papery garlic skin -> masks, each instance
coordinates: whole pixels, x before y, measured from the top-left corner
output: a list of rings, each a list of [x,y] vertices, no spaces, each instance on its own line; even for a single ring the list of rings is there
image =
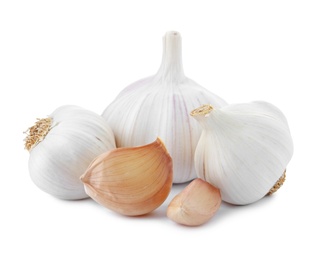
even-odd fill
[[[85,171],[93,159],[102,153],[115,148],[115,141],[113,133],[111,129],[103,118],[97,114],[88,110],[75,106],[63,106],[56,109],[50,116],[51,125],[46,136],[32,147],[30,147],[29,170],[31,178],[36,185],[44,191],[58,198],[62,199],[71,200],[87,198],[88,196],[85,192],[83,185],[79,178]]]
[[[280,110],[271,104],[264,102],[253,102],[251,103],[230,105],[217,109],[209,105],[201,107],[191,112],[191,114],[199,123],[203,129],[195,154],[195,165],[198,177],[202,178],[220,189],[223,200],[230,203],[240,205],[252,203],[260,199],[266,195],[282,175],[293,155],[293,143],[288,124],[286,119]]]
[[[103,113],[103,116],[107,121],[113,130],[116,139],[117,147],[130,147],[144,145],[151,142],[158,136],[163,140],[173,160],[174,174],[174,183],[180,183],[188,181],[196,177],[194,166],[194,152],[201,133],[201,129],[197,123],[189,117],[189,111],[198,106],[204,103],[210,103],[218,107],[226,105],[225,101],[210,92],[185,76],[183,71],[181,53],[181,35],[177,32],[168,32],[163,38],[163,54],[162,63],[159,70],[156,75],[143,79],[132,84],[123,90],[117,97],[106,109]]]
[[[144,146],[123,148],[118,148],[102,154],[93,160],[87,170],[81,178],[81,180],[84,184],[86,191],[89,196],[100,204],[116,212],[124,215],[133,216],[143,215],[149,213],[159,207],[166,199],[171,189],[173,175],[172,160],[163,143],[158,137],[155,141]]]
[[[167,211],[167,217],[176,222],[177,223],[188,226],[198,226],[203,224],[210,220],[216,213],[220,207],[221,201],[221,197],[220,192],[217,188],[205,181],[199,178],[196,178],[185,188],[178,194],[174,197],[168,206]]]

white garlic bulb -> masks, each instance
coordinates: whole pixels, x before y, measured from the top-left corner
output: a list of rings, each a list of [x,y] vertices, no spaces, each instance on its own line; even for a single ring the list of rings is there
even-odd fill
[[[219,109],[214,108],[210,105],[205,105],[192,111],[191,114],[199,123],[203,129],[202,134],[198,143],[195,154],[195,165],[198,177],[202,178],[220,189],[223,200],[230,203],[240,205],[252,203],[260,199],[266,195],[278,181],[282,182],[284,178],[281,178],[293,154],[293,143],[286,118],[278,108],[266,102],[251,102],[253,103],[229,105]]]
[[[88,197],[79,178],[86,170],[92,160],[100,154],[115,148],[115,141],[113,133],[105,120],[100,116],[88,110],[75,106],[62,106],[57,109],[47,118],[38,120],[35,125],[28,130],[28,135],[25,139],[25,148],[30,151],[29,164],[29,170],[31,178],[36,185],[44,191],[58,198],[71,200],[84,198]]]
[[[117,147],[131,147],[143,145],[150,143],[158,136],[163,140],[173,160],[174,176],[173,183],[180,183],[188,181],[196,177],[194,166],[194,153],[196,145],[201,133],[201,129],[198,124],[191,119],[189,115],[190,110],[204,103],[210,103],[218,107],[226,105],[225,101],[210,92],[185,76],[182,68],[181,47],[181,35],[177,32],[167,32],[163,38],[163,54],[162,63],[159,70],[156,75],[141,80],[136,82],[124,89],[110,105],[103,111],[103,116],[107,121],[111,127],[115,135]]]

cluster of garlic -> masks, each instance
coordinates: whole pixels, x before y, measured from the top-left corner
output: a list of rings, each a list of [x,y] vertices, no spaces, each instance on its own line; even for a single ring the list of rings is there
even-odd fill
[[[30,175],[35,184],[47,193],[62,199],[80,199],[90,197],[102,205],[120,214],[132,216],[147,214],[160,206],[167,198],[173,183],[182,183],[195,179],[171,201],[167,209],[167,216],[175,222],[185,225],[200,225],[208,221],[218,210],[222,200],[232,204],[241,205],[252,203],[277,190],[283,183],[287,166],[293,154],[293,143],[286,118],[278,108],[266,102],[257,102],[228,105],[224,100],[210,92],[185,76],[182,69],[181,46],[181,35],[176,32],[167,32],[163,38],[163,57],[161,67],[155,75],[138,81],[125,88],[105,110],[101,116],[87,110],[74,106],[60,107],[47,118],[38,120],[35,125],[28,130],[28,135],[25,140],[25,147],[30,151],[29,166]]]

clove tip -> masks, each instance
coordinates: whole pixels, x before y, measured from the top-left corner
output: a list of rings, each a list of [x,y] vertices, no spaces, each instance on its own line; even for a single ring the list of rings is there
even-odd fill
[[[87,183],[87,178],[86,177],[87,173],[86,172],[79,177],[81,178],[79,178],[82,183]]]

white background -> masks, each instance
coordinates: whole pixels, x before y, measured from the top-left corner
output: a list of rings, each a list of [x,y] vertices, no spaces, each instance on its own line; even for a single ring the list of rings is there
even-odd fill
[[[319,117],[320,57],[320,1],[272,1],[186,1],[165,0],[159,1],[68,1],[27,1],[1,0],[0,5],[0,51],[1,159],[2,171],[1,176],[0,259],[185,259],[288,259],[295,256],[299,259],[319,259],[319,180]],[[295,153],[287,169],[287,181],[275,195],[248,206],[239,207],[224,205],[210,222],[197,228],[190,228],[178,225],[166,218],[165,213],[169,201],[184,185],[175,186],[167,201],[150,216],[131,218],[118,215],[89,200],[77,201],[61,201],[42,192],[32,182],[28,173],[28,152],[23,149],[23,131],[33,124],[36,117],[45,117],[60,105],[75,104],[99,113],[114,99],[120,90],[132,82],[155,73],[160,65],[162,53],[162,37],[167,30],[178,30],[183,37],[183,58],[185,74],[231,103],[258,100],[268,101],[279,107],[287,116],[295,145]]]

